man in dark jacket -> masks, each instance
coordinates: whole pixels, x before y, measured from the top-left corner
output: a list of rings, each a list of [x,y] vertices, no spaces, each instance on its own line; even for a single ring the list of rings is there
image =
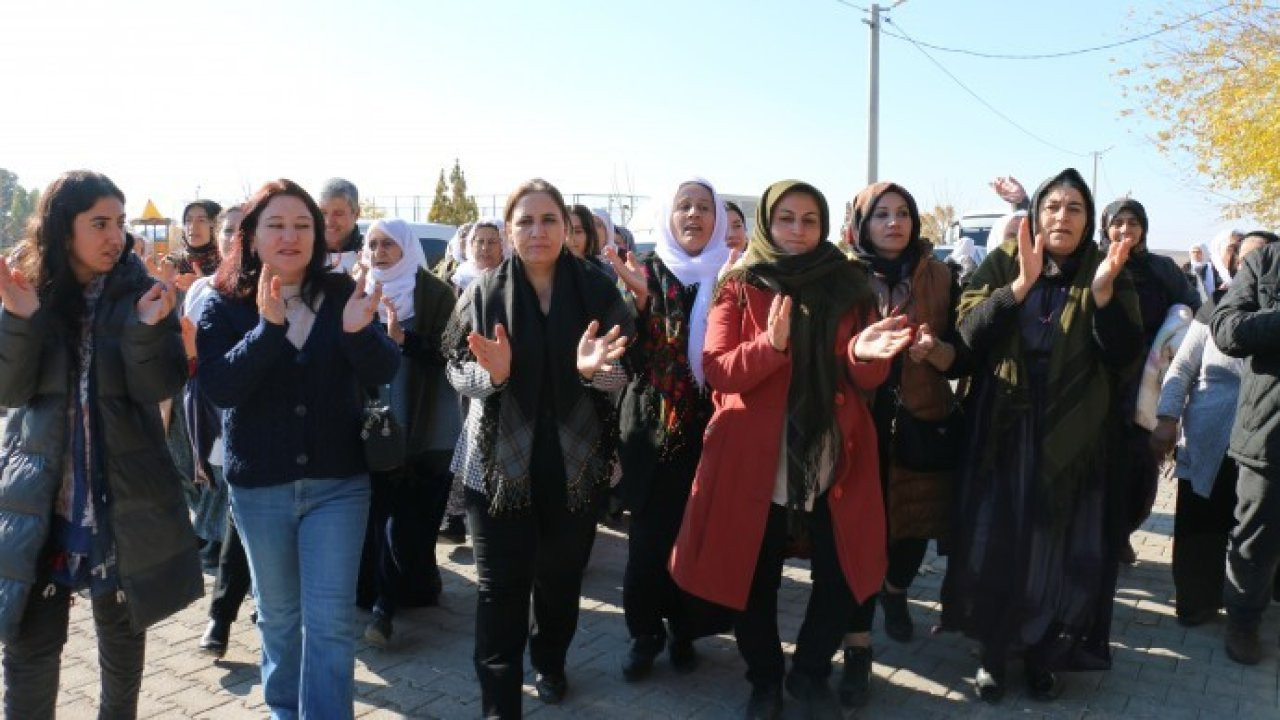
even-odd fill
[[[1280,563],[1280,298],[1280,246],[1271,244],[1249,255],[1212,316],[1211,325],[1216,345],[1228,355],[1247,359],[1228,454],[1239,463],[1236,512],[1237,524],[1230,537],[1224,602],[1229,615],[1224,647],[1228,656],[1241,664],[1256,664],[1263,657],[1258,631],[1262,615],[1270,600],[1273,578]]]

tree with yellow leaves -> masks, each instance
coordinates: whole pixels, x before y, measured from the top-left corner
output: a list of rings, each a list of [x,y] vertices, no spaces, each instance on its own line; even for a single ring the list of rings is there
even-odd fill
[[[1162,38],[1140,67],[1122,69],[1118,74],[1126,79],[1128,97],[1162,126],[1153,139],[1162,152],[1188,156],[1195,162],[1195,170],[1221,191],[1237,199],[1224,209],[1228,216],[1250,215],[1268,224],[1280,224],[1280,6],[1258,0],[1230,0],[1221,7],[1198,16],[1194,21],[1177,23],[1175,32]]]

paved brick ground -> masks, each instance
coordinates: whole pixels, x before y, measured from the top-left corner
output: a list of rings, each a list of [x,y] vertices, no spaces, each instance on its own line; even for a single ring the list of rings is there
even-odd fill
[[[1035,703],[1015,688],[999,707],[974,702],[969,684],[976,665],[971,643],[955,635],[930,636],[926,629],[937,620],[937,596],[945,560],[930,555],[911,593],[919,637],[912,644],[895,644],[877,630],[874,699],[860,716],[891,718],[1161,718],[1280,718],[1280,668],[1276,660],[1280,607],[1272,608],[1263,632],[1272,651],[1260,666],[1246,669],[1227,660],[1221,648],[1222,621],[1189,630],[1174,620],[1170,573],[1173,485],[1163,485],[1152,518],[1135,540],[1141,562],[1121,573],[1113,632],[1114,666],[1109,672],[1070,675],[1064,697],[1052,704]],[[742,664],[730,637],[714,638],[698,643],[704,663],[694,675],[678,676],[663,661],[648,681],[638,684],[622,683],[617,667],[627,640],[620,607],[620,584],[625,555],[624,537],[602,530],[586,579],[580,627],[569,657],[570,696],[562,707],[541,706],[526,685],[525,712],[536,717],[631,718],[731,718],[739,716],[747,691]],[[474,610],[474,569],[469,549],[465,547],[439,549],[447,585],[441,607],[405,612],[397,622],[393,645],[384,652],[361,646],[356,669],[357,717],[473,718],[478,716],[477,686],[470,663]],[[158,718],[248,718],[265,716],[257,670],[258,642],[255,630],[244,621],[236,625],[227,659],[216,663],[194,652],[204,624],[207,599],[151,630],[140,714]],[[72,628],[63,663],[59,715],[64,718],[94,718],[98,684],[93,628],[85,602],[72,609]],[[784,638],[794,638],[807,596],[807,570],[789,566],[779,600]]]

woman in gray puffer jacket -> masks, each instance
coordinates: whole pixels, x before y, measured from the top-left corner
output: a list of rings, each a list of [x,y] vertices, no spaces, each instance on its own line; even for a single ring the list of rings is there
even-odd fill
[[[61,650],[66,641],[71,593],[86,592],[92,599],[102,678],[99,718],[135,717],[144,661],[145,629],[201,596],[203,584],[179,475],[166,448],[158,404],[180,390],[187,371],[178,321],[172,312],[177,290],[152,279],[124,241],[124,195],[105,175],[75,170],[56,179],[42,194],[35,221],[9,264],[0,259],[0,404],[14,409],[0,444],[0,641],[4,642],[4,711],[11,718],[53,718],[56,702]]]

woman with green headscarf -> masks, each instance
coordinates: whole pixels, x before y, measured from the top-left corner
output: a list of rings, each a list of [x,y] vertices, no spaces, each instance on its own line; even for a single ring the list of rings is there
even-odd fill
[[[909,345],[911,334],[898,317],[875,322],[875,307],[865,271],[825,240],[830,225],[827,201],[816,188],[796,180],[772,184],[762,196],[746,256],[720,281],[710,313],[702,356],[705,376],[713,391],[714,412],[705,432],[703,451],[671,562],[672,578],[687,592],[740,611],[734,630],[753,686],[747,718],[775,718],[781,712],[784,659],[777,627],[777,593],[788,542],[805,537],[812,552],[812,591],[786,683],[789,692],[808,709],[810,717],[840,717],[840,708],[826,681],[856,600],[861,603],[878,591],[885,575],[885,526],[873,425],[863,396],[885,380],[891,358]]]
[[[1109,631],[1117,571],[1117,552],[1122,536],[1109,492],[1117,449],[1111,441],[1119,421],[1112,400],[1142,352],[1136,293],[1124,267],[1133,243],[1115,242],[1105,253],[1091,241],[1095,208],[1086,183],[1075,169],[1067,169],[1044,182],[1037,191],[1016,241],[1007,241],[985,258],[961,297],[957,325],[962,340],[973,354],[973,386],[967,401],[971,454],[959,480],[947,574],[942,593],[944,627],[961,631],[983,644],[975,690],[983,701],[996,702],[1003,696],[1006,658],[1013,653],[1023,654],[1030,696],[1042,700],[1054,699],[1062,689],[1055,670],[1096,670],[1109,668]]]

